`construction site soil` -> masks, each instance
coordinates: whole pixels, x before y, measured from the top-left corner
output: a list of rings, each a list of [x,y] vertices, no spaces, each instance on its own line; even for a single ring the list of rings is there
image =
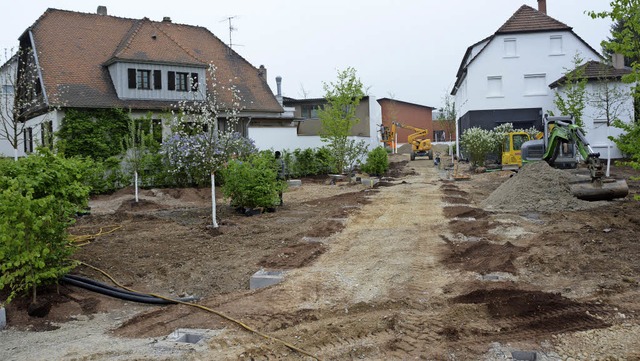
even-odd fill
[[[28,299],[17,299],[6,307],[8,328],[0,332],[0,360],[131,360],[287,360],[291,359],[366,360],[495,360],[528,359],[545,360],[640,360],[640,241],[640,206],[632,197],[640,193],[640,182],[629,179],[640,173],[628,167],[613,167],[614,177],[627,179],[631,193],[626,199],[588,204],[569,197],[560,171],[541,165],[514,175],[510,172],[473,173],[460,166],[470,179],[455,181],[451,172],[422,157],[410,163],[408,155],[391,155],[391,169],[374,188],[347,182],[330,183],[328,177],[303,179],[301,187],[291,187],[284,193],[284,205],[271,212],[248,217],[231,208],[227,199],[216,199],[220,228],[211,230],[211,189],[142,189],[140,202],[134,202],[131,188],[91,199],[92,214],[80,217],[70,231],[82,245],[75,258],[103,270],[127,287],[170,297],[198,297],[197,304],[216,310],[214,314],[186,305],[153,306],[115,299],[63,284],[39,290],[40,300],[51,307],[42,318],[27,316]],[[260,269],[285,272],[283,283],[250,291],[249,277]],[[188,328],[204,335],[199,343],[176,342],[167,335]],[[72,273],[110,282],[103,274],[82,264]],[[247,331],[243,325],[262,333]]]

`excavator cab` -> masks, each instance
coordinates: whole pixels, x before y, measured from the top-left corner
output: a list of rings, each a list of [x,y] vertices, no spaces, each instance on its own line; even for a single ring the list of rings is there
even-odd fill
[[[516,170],[522,166],[521,148],[523,143],[530,140],[530,135],[525,132],[517,131],[515,132],[510,132],[505,135],[503,140],[501,161],[503,170]]]

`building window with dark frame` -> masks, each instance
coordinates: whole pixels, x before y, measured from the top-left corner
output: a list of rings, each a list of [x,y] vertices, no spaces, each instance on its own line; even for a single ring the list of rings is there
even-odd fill
[[[178,91],[187,91],[189,88],[189,73],[180,72],[176,72],[175,90]]]
[[[434,141],[437,142],[442,142],[446,141],[445,131],[443,130],[435,130],[433,131]]]
[[[136,85],[137,83],[137,89],[151,89],[151,71],[149,70],[138,69],[137,72]]]
[[[318,117],[318,106],[316,105],[305,105],[301,106],[301,117],[307,119],[317,119]]]

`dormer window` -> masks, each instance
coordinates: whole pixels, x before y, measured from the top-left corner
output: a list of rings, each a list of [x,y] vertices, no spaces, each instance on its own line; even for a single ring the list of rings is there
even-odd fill
[[[177,72],[176,73],[176,91],[187,91],[188,89],[188,79],[189,73]]]
[[[152,89],[152,83],[151,70],[147,69],[142,69],[128,68],[128,89],[145,89],[147,90]],[[159,71],[154,71],[153,76],[154,74],[153,81],[154,81],[153,85],[155,89],[161,89],[161,77]]]
[[[150,82],[151,75],[151,71],[149,70],[142,70],[138,69],[137,72],[137,89],[151,89],[151,80]]]

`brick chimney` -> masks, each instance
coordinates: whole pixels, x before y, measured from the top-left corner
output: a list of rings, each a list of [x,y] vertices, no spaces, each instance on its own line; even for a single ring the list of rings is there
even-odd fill
[[[547,14],[547,11],[546,0],[537,0],[538,2],[538,11],[542,13]]]
[[[267,81],[267,69],[263,66],[265,65],[260,65],[260,66],[258,70],[258,75],[265,81]]]
[[[612,66],[616,69],[623,69],[625,60],[623,55],[621,54],[616,53],[612,54]]]
[[[102,15],[104,16],[108,15],[107,11],[107,7],[105,6],[98,6],[97,9],[97,13],[98,15]]]

